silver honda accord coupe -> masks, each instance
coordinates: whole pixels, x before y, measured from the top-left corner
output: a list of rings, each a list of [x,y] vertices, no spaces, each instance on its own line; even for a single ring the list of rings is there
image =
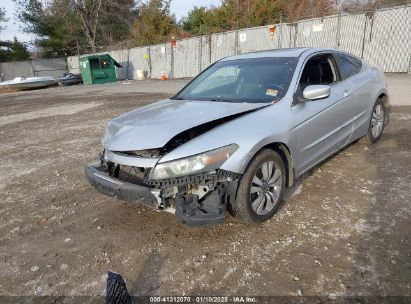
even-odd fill
[[[174,213],[181,222],[191,226],[203,226],[222,223],[226,209],[243,223],[258,223],[270,219],[280,207],[285,187],[291,187],[296,179],[320,162],[349,144],[361,138],[364,142],[372,144],[378,141],[388,120],[389,106],[385,79],[383,73],[354,56],[339,50],[310,48],[293,48],[242,54],[223,59],[213,64],[195,78],[174,96],[124,114],[109,122],[102,142],[103,150],[98,163],[87,165],[84,170],[89,183],[102,193],[129,202],[140,203],[155,209]]]

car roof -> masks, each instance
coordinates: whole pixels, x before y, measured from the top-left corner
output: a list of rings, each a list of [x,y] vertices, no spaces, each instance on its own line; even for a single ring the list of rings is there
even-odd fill
[[[241,59],[245,59],[273,57],[300,57],[304,52],[310,53],[314,53],[318,51],[325,51],[340,52],[340,50],[333,49],[317,48],[304,48],[288,48],[268,50],[248,53],[241,54],[228,57],[221,60],[223,61],[236,60]]]

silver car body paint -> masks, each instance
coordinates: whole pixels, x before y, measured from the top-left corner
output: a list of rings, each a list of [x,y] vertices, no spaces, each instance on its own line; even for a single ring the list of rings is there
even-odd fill
[[[313,56],[323,53],[344,53],[338,50],[329,49],[299,48],[259,52],[233,56],[222,60],[270,57],[300,57],[288,90],[282,99],[274,104],[258,104],[194,101],[164,100],[120,116],[109,123],[103,143],[106,150],[117,151],[127,151],[160,148],[176,135],[195,126],[221,118],[248,111],[258,109],[222,124],[178,147],[161,158],[159,162],[165,162],[201,153],[234,143],[239,146],[238,150],[222,165],[222,169],[242,174],[253,156],[265,146],[274,143],[281,143],[287,146],[292,157],[296,178],[328,156],[334,153],[349,143],[366,134],[368,128],[373,105],[382,92],[387,95],[383,73],[363,62],[362,70],[350,78],[331,84],[331,92],[328,98],[300,103],[294,103],[294,97],[304,65]],[[154,165],[157,159],[149,165]],[[126,156],[131,159],[136,157]]]
[[[173,100],[167,99],[138,109],[120,116],[112,120],[108,125],[108,130],[102,142],[106,149],[112,151],[127,151],[160,148],[176,135],[184,131],[205,123],[229,116],[266,106],[268,104],[262,103],[255,104],[249,103],[227,103],[207,101]]]
[[[331,91],[331,87],[328,85],[312,85],[303,90],[303,97],[310,100],[322,99],[327,97],[329,96]]]

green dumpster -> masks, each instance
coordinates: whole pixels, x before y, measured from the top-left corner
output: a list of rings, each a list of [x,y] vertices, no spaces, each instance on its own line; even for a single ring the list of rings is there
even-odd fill
[[[117,80],[115,67],[121,67],[121,65],[108,54],[101,54],[99,55],[92,55],[80,57],[79,63],[80,67],[80,71],[82,75],[84,84],[99,84],[113,82]]]

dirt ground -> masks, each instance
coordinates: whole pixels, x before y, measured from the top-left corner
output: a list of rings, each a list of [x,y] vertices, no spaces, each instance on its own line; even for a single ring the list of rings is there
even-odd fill
[[[104,295],[106,271],[115,271],[125,276],[131,293],[138,295],[304,295],[334,297],[344,295],[411,296],[411,106],[393,106],[391,121],[379,143],[370,147],[358,142],[353,144],[308,173],[288,192],[284,204],[272,220],[259,226],[246,226],[238,223],[227,214],[224,224],[210,228],[189,228],[178,223],[172,214],[155,212],[137,204],[127,204],[101,195],[88,185],[83,175],[83,166],[101,151],[100,142],[107,121],[117,115],[169,95],[125,90],[104,90],[79,87],[59,88],[30,92],[0,95],[0,295]]]

